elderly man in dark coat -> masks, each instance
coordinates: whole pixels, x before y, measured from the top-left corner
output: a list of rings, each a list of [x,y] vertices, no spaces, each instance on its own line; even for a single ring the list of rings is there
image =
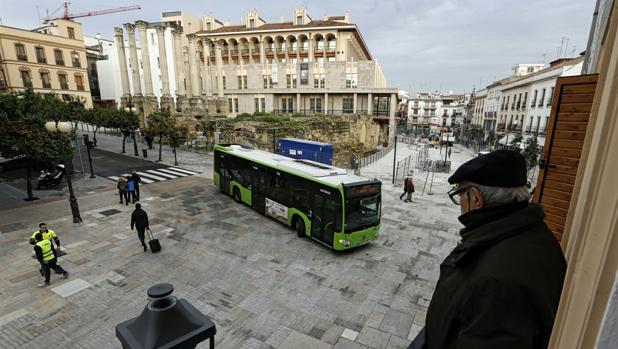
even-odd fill
[[[453,202],[461,206],[460,222],[465,226],[461,231],[462,240],[440,266],[440,276],[427,313],[426,326],[411,344],[410,348],[444,349],[455,348],[547,348],[561,293],[566,267],[565,259],[558,243],[544,222],[544,211],[539,205],[529,204],[529,194],[526,187],[526,171],[525,160],[521,154],[508,150],[499,150],[475,158],[462,165],[448,180],[455,187],[448,193]]]

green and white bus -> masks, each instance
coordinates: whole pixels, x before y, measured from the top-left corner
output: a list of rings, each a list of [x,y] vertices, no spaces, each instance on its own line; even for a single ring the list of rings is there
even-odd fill
[[[381,182],[350,174],[346,170],[307,160],[295,159],[238,145],[216,145],[214,157],[214,183],[222,191],[232,196],[237,202],[247,204],[259,212],[275,219],[295,229],[299,237],[308,236],[323,244],[336,250],[345,250],[361,245],[378,238],[381,213]]]

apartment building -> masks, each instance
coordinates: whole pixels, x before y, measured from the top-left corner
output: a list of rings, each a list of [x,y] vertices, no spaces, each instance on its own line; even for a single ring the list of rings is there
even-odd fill
[[[53,93],[64,98],[70,96],[82,100],[87,108],[92,106],[86,60],[86,54],[81,23],[66,20],[58,20],[52,25],[32,30],[26,30],[4,26],[0,26],[0,91],[18,91],[30,88],[36,92],[43,93]]]
[[[304,6],[293,10],[292,21],[265,22],[255,10],[248,11],[239,25],[220,21],[210,14],[199,19],[180,11],[163,13],[160,23],[139,22],[137,27],[156,30],[158,50],[154,50],[150,42],[140,44],[141,56],[157,56],[161,75],[161,96],[157,99],[162,107],[168,107],[196,116],[212,113],[224,113],[232,117],[241,113],[270,112],[281,114],[301,113],[306,114],[320,113],[329,115],[352,114],[374,115],[376,120],[394,126],[398,89],[388,87],[380,66],[371,54],[357,26],[350,21],[349,15],[312,19]],[[155,96],[150,87],[156,78],[152,65],[140,67],[135,35],[129,34],[133,24],[124,24],[129,36],[126,42],[121,28],[116,28],[116,39],[123,93],[122,102],[126,104],[129,97],[138,104]],[[127,66],[134,61],[138,62],[136,73]],[[140,79],[144,79],[144,89],[134,89]],[[190,21],[192,30],[186,31]],[[129,48],[128,60],[125,47]]]
[[[449,93],[448,95],[443,95],[436,91],[434,92],[421,92],[408,100],[408,117],[407,122],[410,129],[417,134],[423,133],[426,135],[439,133],[443,127],[458,127],[462,125],[465,114],[466,100],[470,95],[461,95]]]
[[[485,88],[480,90],[475,93],[475,97],[474,106],[472,112],[470,125],[474,128],[481,128],[483,123],[483,117],[485,110],[485,105],[489,89]]]
[[[580,75],[583,57],[570,59],[564,58],[551,62],[549,67],[535,71],[520,77],[516,77],[510,81],[502,85],[500,108],[497,126],[496,130],[500,133],[508,132],[545,134],[551,110],[551,100],[555,84],[558,77],[565,76]]]

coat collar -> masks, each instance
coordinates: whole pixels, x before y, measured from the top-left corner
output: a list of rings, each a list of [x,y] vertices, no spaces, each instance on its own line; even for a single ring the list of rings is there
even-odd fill
[[[507,238],[524,232],[529,228],[543,221],[544,215],[542,207],[536,204],[529,204],[526,202],[521,202],[488,209],[474,211],[463,215],[458,219],[467,226],[460,231],[462,239],[442,264],[448,266],[455,267],[472,251],[482,248],[486,248],[498,242]]]

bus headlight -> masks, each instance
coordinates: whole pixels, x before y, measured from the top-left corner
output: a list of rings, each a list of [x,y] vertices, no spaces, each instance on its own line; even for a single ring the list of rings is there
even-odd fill
[[[339,243],[345,246],[350,246],[350,244],[351,244],[349,240],[339,239],[341,240],[338,240]]]

